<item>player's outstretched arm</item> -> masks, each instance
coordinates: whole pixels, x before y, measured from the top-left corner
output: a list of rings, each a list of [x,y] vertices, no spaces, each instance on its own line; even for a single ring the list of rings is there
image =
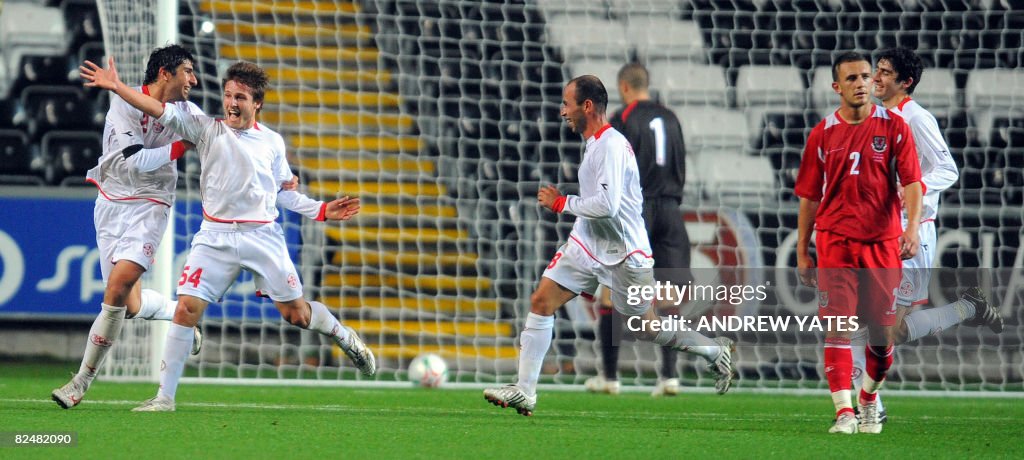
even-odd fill
[[[92,62],[87,60],[79,68],[81,77],[86,80],[84,86],[106,89],[112,91],[134,107],[155,118],[160,118],[164,111],[163,104],[157,100],[126,85],[119,79],[113,57],[109,57],[108,62],[108,68],[104,69]]]
[[[355,216],[360,211],[360,202],[358,198],[351,198],[346,196],[327,203],[324,214],[325,220],[348,220]]]

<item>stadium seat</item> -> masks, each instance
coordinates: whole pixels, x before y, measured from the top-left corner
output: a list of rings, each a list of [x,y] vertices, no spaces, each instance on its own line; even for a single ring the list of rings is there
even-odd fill
[[[101,24],[96,2],[92,0],[65,0],[59,5],[65,20],[68,39],[68,50],[75,51],[86,42],[102,40]]]
[[[26,54],[17,68],[16,77],[12,84],[11,94],[20,94],[26,87],[36,85],[67,85],[69,72],[70,58],[66,56],[42,56]],[[79,80],[76,65],[75,84]]]
[[[979,146],[976,132],[973,121],[967,112],[960,110],[932,110],[933,115],[936,117],[940,130],[943,134],[949,147],[954,151],[971,146]]]
[[[977,69],[970,72],[968,77],[966,91],[966,106],[971,110],[975,111],[990,108],[1017,108],[1024,107],[1024,70],[1018,69]]]
[[[1011,147],[1017,149],[1024,147],[1024,109],[1018,108],[1014,109],[993,109],[975,113],[976,124],[979,142],[984,146],[998,148],[1006,148]]]
[[[820,118],[815,112],[802,109],[776,109],[769,107],[760,107],[746,110],[749,126],[753,135],[752,144],[755,149],[790,147],[800,147],[804,145],[811,129],[816,125]]]
[[[656,60],[685,60],[697,63],[706,63],[707,59],[702,35],[698,26],[693,21],[683,21],[666,16],[630,15],[628,19],[627,34],[628,38],[636,48],[639,60],[649,64]]]
[[[951,69],[928,68],[924,70],[920,83],[916,86],[912,97],[927,110],[946,110],[955,107],[959,107],[955,78]]]
[[[759,106],[770,106],[782,109],[800,109],[804,108],[805,90],[803,84],[804,80],[799,70],[793,67],[754,65],[756,66],[744,66],[739,69],[736,85],[737,103],[740,108],[747,108]]]
[[[13,128],[15,125],[15,116],[18,112],[18,107],[19,101],[15,98],[0,98],[0,129],[9,128]]]
[[[102,41],[93,41],[85,43],[78,48],[77,61],[78,63],[82,63],[88,60],[98,64],[104,62],[105,48]],[[73,71],[73,78],[69,78],[69,80],[74,81],[79,78],[78,74],[77,65]]]
[[[674,19],[679,19],[683,13],[683,1],[677,0],[609,0],[611,14],[616,17],[626,17],[631,18],[645,15],[650,16],[668,17]]]
[[[741,111],[712,107],[677,107],[672,108],[679,118],[683,128],[684,140],[688,150],[698,152],[708,149],[721,149],[741,153],[745,153],[749,145],[750,135],[747,119]]]
[[[609,101],[609,113],[622,103],[618,90],[617,76],[620,69],[627,61],[614,59],[588,58],[580,57],[569,64],[569,74],[566,80],[583,75],[589,74],[597,76],[603,83],[608,93]]]
[[[84,185],[84,177],[87,171],[96,165],[102,153],[101,137],[97,132],[51,131],[44,135],[41,143],[42,147],[42,156],[47,165],[47,182],[52,184],[69,185]]]
[[[4,101],[8,98],[15,75],[9,73],[6,60],[0,54],[0,101]]]
[[[568,15],[572,16],[585,15],[591,15],[605,17],[608,15],[607,5],[604,0],[537,0],[537,5],[546,18],[550,19],[557,16]]]
[[[757,203],[770,200],[777,192],[774,180],[774,171],[769,161],[764,158],[746,155],[731,150],[717,149],[704,149],[694,156],[698,185],[705,195],[724,203],[743,203],[750,202]]]
[[[17,130],[0,130],[0,181],[7,183],[23,183],[42,184],[42,179],[33,168],[33,149],[26,134]]]
[[[829,113],[837,109],[840,103],[839,97],[834,91],[831,86],[833,81],[831,67],[821,66],[814,69],[810,88],[811,102],[810,106],[820,113]]]
[[[582,56],[597,57],[625,63],[630,58],[631,46],[626,37],[625,27],[622,22],[586,15],[563,16],[548,17],[547,30],[550,43],[560,49],[565,62],[573,62]]]
[[[723,107],[729,107],[729,92],[722,67],[714,65],[705,65],[686,62],[658,61],[650,65],[648,69],[650,73],[651,87],[658,90],[664,103],[671,105],[683,104],[688,105],[709,105]]]
[[[81,92],[76,88],[63,86],[29,86],[22,92],[20,101],[24,114],[24,122],[28,133],[32,138],[37,139],[45,132],[55,129],[81,129],[88,128],[92,122],[93,106],[85,100]]]
[[[5,60],[10,74],[15,75],[24,55],[49,56],[63,56],[67,53],[66,30],[62,13],[58,8],[48,7],[33,2],[5,2],[0,10],[0,52]]]

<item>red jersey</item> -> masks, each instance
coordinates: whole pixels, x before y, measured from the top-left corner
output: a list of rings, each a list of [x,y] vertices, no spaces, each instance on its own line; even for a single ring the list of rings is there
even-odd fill
[[[895,172],[891,171],[894,163],[901,183],[905,186],[921,180],[920,166],[911,130],[902,118],[880,106],[875,105],[871,117],[856,125],[851,125],[838,116],[838,112],[830,114],[813,129],[806,144],[795,187],[796,196],[820,202],[815,219],[815,229],[827,231],[858,241],[882,241],[898,237],[902,232],[900,217],[900,203],[893,179]]]

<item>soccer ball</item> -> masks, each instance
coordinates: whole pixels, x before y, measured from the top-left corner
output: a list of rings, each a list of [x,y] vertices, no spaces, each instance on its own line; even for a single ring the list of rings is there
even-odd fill
[[[410,381],[415,385],[430,388],[435,388],[440,386],[447,381],[448,373],[447,365],[441,357],[435,354],[423,354],[415,358],[410,364],[408,374]]]

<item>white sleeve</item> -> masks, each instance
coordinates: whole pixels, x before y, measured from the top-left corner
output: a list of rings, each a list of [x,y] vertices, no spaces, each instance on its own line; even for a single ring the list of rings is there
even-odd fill
[[[172,161],[171,155],[172,143],[164,146],[150,149],[143,149],[127,158],[127,162],[129,166],[141,172],[151,172]]]
[[[323,220],[322,212],[323,212],[325,203],[323,201],[315,200],[297,191],[279,191],[277,202],[287,209],[316,220]]]
[[[939,192],[947,189],[958,180],[959,172],[934,117],[930,115],[924,116],[917,116],[910,122],[913,133],[919,159],[921,163],[922,180],[928,192]]]
[[[208,127],[216,123],[216,120],[202,113],[191,113],[178,108],[175,104],[164,104],[164,112],[158,121],[166,127],[170,128],[184,139],[189,141],[198,146],[202,143],[201,137]]]
[[[313,199],[297,191],[286,191],[280,190],[280,186],[285,183],[291,181],[293,174],[291,169],[287,162],[284,140],[279,136],[274,136],[275,152],[273,167],[275,182],[278,187],[278,203],[287,209],[313,219],[319,220],[323,219],[322,213],[324,208],[324,202]]]
[[[624,143],[613,143],[609,142],[603,152],[595,151],[598,155],[594,160],[595,177],[580,177],[581,181],[595,181],[598,186],[594,189],[598,192],[590,196],[581,196],[571,195],[567,196],[564,212],[587,218],[607,218],[616,215],[619,209],[623,192],[626,161],[628,152]]]

